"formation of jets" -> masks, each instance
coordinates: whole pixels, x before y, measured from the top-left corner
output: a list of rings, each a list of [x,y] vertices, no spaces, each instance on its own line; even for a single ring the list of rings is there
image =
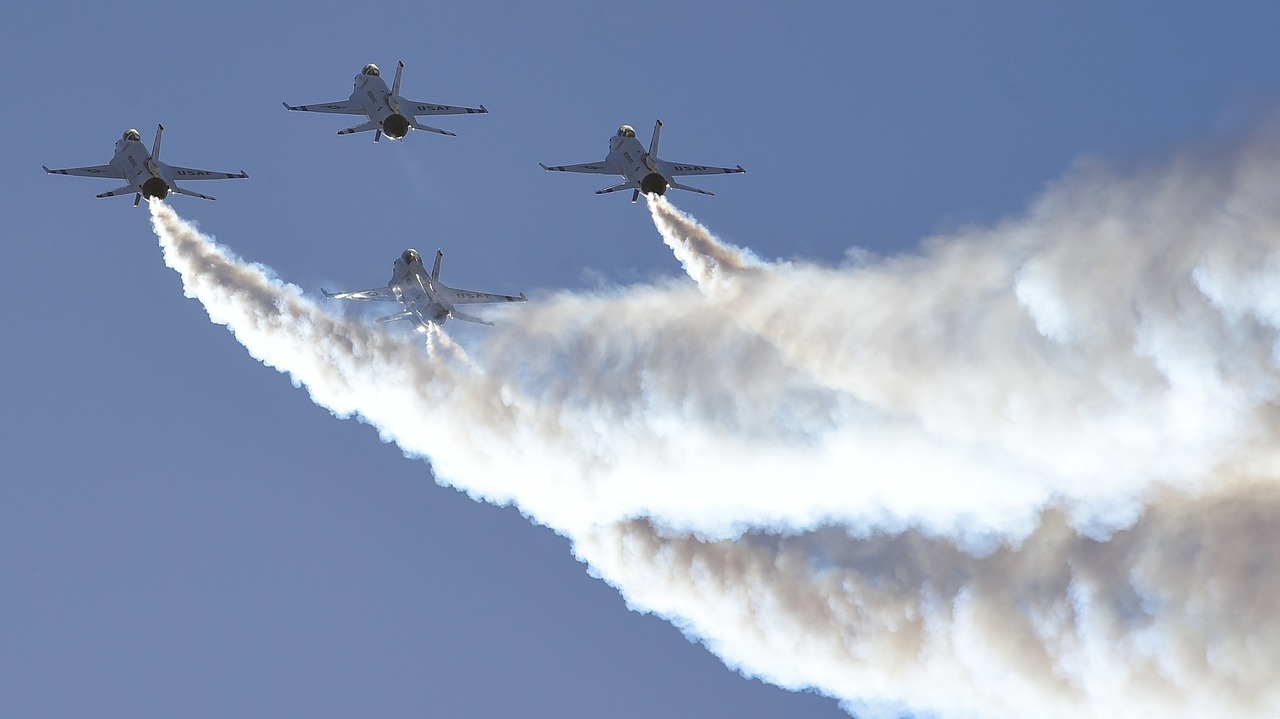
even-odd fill
[[[458,311],[457,305],[487,303],[526,302],[525,295],[511,296],[448,287],[438,280],[443,252],[438,250],[431,273],[427,273],[418,252],[408,248],[395,262],[388,286],[367,290],[331,293],[322,289],[326,296],[334,299],[388,301],[404,304],[403,310],[378,321],[412,320],[420,332],[451,318],[490,325],[486,320]],[[347,100],[297,106],[284,103],[287,110],[363,116],[367,121],[338,131],[339,135],[373,131],[375,144],[384,136],[401,141],[411,129],[452,136],[457,133],[419,123],[418,116],[478,114],[488,113],[483,104],[476,108],[407,100],[399,94],[404,63],[399,61],[391,88],[385,83],[377,66],[368,63],[354,79],[354,89]],[[64,169],[43,168],[47,173],[124,180],[126,184],[96,196],[100,198],[133,194],[135,208],[143,197],[163,200],[171,193],[211,200],[216,198],[182,188],[176,181],[247,178],[248,174],[196,169],[165,164],[159,160],[163,127],[159,124],[149,153],[136,129],[127,130],[116,144],[114,156],[108,164]],[[677,182],[679,176],[745,173],[741,165],[732,168],[664,161],[657,156],[662,122],[657,120],[647,152],[636,138],[633,126],[623,124],[609,142],[609,152],[602,162],[541,167],[546,171],[617,175],[625,181],[598,191],[597,195],[632,189],[632,204],[638,200],[640,193],[663,195],[669,187],[707,195],[714,193]]]

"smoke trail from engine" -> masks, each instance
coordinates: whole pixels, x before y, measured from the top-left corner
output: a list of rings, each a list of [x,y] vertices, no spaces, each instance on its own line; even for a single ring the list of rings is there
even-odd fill
[[[723,242],[661,197],[648,198],[656,228],[693,280],[539,297],[466,349],[439,332],[428,344],[333,314],[261,267],[242,262],[156,201],[151,214],[167,260],[193,295],[259,359],[287,374],[338,417],[357,415],[412,456],[429,457],[438,479],[485,501],[511,504],[572,539],[578,556],[638,609],[664,615],[739,670],[787,687],[817,689],[860,713],[923,710],[946,716],[1201,716],[1211,709],[1247,717],[1280,712],[1280,613],[1270,600],[1280,582],[1280,414],[1280,171],[1280,143],[1265,135],[1225,160],[1191,156],[1123,178],[1084,163],[1021,218],[928,241],[919,253],[834,267],[764,261]]]

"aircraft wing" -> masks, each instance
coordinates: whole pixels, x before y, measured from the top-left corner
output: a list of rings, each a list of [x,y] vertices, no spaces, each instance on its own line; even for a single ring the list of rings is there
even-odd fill
[[[406,115],[442,115],[465,114],[487,114],[487,109],[482,105],[476,108],[410,101],[402,98],[399,106],[402,113]]]
[[[335,299],[356,300],[385,301],[399,302],[400,298],[395,295],[389,287],[381,287],[372,289],[331,293],[326,290],[322,289],[323,294],[327,297]]]
[[[171,175],[171,179],[187,181],[192,180],[225,179],[247,179],[248,175],[243,171],[236,173],[229,173],[225,172],[204,170],[168,165],[166,163],[166,167],[169,171]]]
[[[547,171],[580,173],[621,175],[622,173],[615,168],[611,163],[604,161],[592,163],[584,163],[572,165],[564,165],[550,166],[540,163],[540,166]]]
[[[125,174],[110,164],[85,167],[60,169],[51,169],[47,167],[42,167],[47,173],[52,174],[119,179],[125,179]]]
[[[362,105],[353,104],[349,99],[327,103],[293,106],[285,102],[284,105],[289,111],[298,111],[343,114],[365,115],[366,113]]]
[[[526,302],[527,299],[522,292],[519,296],[514,296],[486,293],[460,289],[450,288],[453,304],[501,303],[506,302]]]
[[[662,174],[670,176],[703,175],[710,175],[730,173],[746,173],[745,169],[740,165],[734,168],[718,167],[676,162],[659,161],[659,169]]]

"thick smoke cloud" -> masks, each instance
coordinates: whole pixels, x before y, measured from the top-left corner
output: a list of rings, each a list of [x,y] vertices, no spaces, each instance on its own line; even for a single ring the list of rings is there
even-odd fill
[[[836,697],[859,714],[911,710],[950,716],[1202,716],[1210,710],[1248,717],[1280,714],[1280,613],[1271,602],[1280,574],[1280,476],[1278,430],[1280,310],[1280,143],[1269,134],[1231,151],[1202,152],[1120,177],[1084,162],[1021,217],[928,240],[916,254],[829,266],[766,260],[724,243],[661,197],[649,199],[655,226],[693,281],[536,297],[465,349],[439,330],[423,340],[345,318],[198,233],[160,202],[151,209],[167,262],[217,323],[226,324],[254,357],[281,371],[339,417],[358,416],[411,456],[429,457],[439,480],[487,501],[511,504],[570,538],[592,572],[619,588],[634,608],[664,615],[738,669],[790,688],[809,687]]]
[[[634,607],[673,618],[691,636],[700,637],[730,665],[793,689],[813,687],[842,698],[860,716],[899,716],[897,710],[928,709],[942,716],[1133,717],[1274,716],[1280,697],[1274,678],[1280,663],[1280,617],[1274,601],[1280,580],[1276,546],[1280,538],[1280,489],[1256,485],[1242,491],[1194,500],[1171,495],[1154,502],[1135,524],[1103,541],[1080,534],[1060,510],[1045,511],[1033,532],[1017,544],[975,555],[947,539],[918,530],[858,537],[834,526],[786,536],[754,532],[732,541],[709,542],[686,535],[666,535],[648,519],[610,525],[578,539],[578,552],[598,573],[620,587]]]

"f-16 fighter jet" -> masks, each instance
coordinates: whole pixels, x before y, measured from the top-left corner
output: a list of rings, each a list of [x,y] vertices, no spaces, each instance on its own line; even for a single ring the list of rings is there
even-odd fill
[[[679,183],[673,178],[686,175],[709,175],[729,173],[746,173],[741,165],[734,168],[715,167],[697,164],[670,162],[659,159],[658,150],[662,120],[657,120],[648,153],[636,138],[634,127],[627,125],[621,126],[610,142],[610,149],[606,158],[601,162],[570,165],[548,166],[540,163],[545,171],[620,175],[627,181],[596,191],[597,195],[629,189],[633,189],[632,204],[637,201],[640,193],[663,195],[669,187],[709,195],[715,193]]]
[[[43,168],[46,173],[126,180],[124,186],[97,195],[98,198],[135,194],[134,207],[138,206],[141,197],[164,199],[169,192],[211,200],[216,198],[178,187],[175,180],[248,179],[246,172],[232,173],[188,168],[165,164],[159,160],[163,125],[158,125],[152,149],[149,154],[136,129],[128,129],[116,143],[114,156],[108,164],[95,166],[63,169]]]
[[[405,310],[377,320],[384,323],[399,320],[412,320],[417,331],[426,331],[430,325],[439,325],[449,318],[493,326],[493,323],[457,310],[455,305],[483,303],[526,302],[523,292],[518,296],[501,295],[448,287],[439,281],[439,277],[443,252],[438,250],[431,273],[427,273],[419,253],[413,249],[406,249],[394,263],[392,276],[386,287],[357,291],[331,293],[321,288],[325,296],[336,299],[399,302],[407,306]]]
[[[354,80],[354,89],[349,99],[327,103],[295,106],[283,103],[288,110],[366,116],[367,122],[337,131],[341,135],[374,130],[374,142],[378,142],[384,134],[390,139],[399,140],[405,137],[410,129],[426,131],[456,137],[456,133],[418,123],[416,116],[487,113],[486,107],[473,108],[407,100],[400,95],[399,91],[404,63],[399,61],[392,86],[389,90],[376,65],[368,63]]]

